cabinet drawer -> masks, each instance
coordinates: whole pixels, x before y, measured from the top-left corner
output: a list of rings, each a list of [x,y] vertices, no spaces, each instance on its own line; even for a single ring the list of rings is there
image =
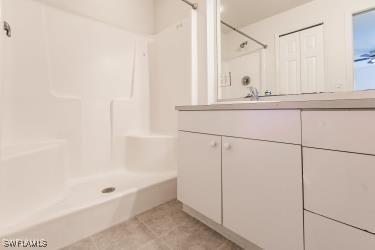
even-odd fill
[[[358,154],[303,148],[304,176],[305,208],[309,210],[362,229],[375,233],[375,156],[361,155]]]
[[[185,111],[179,112],[179,130],[221,135],[254,139],[265,140],[298,144],[301,144],[301,138],[300,111],[296,110],[241,110],[237,111]]]
[[[357,229],[325,218],[305,211],[305,250],[375,250],[375,236],[373,235]]]
[[[371,154],[375,154],[375,111],[302,111],[303,145],[312,147],[330,149],[345,151]]]

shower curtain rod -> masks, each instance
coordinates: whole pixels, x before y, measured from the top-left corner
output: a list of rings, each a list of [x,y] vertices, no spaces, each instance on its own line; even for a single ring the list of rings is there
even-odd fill
[[[256,43],[260,45],[265,49],[267,49],[268,45],[264,44],[250,36],[241,31],[227,23],[221,20],[221,23],[234,31],[248,38]]]
[[[196,3],[192,3],[186,0],[180,0],[191,6],[192,8],[192,9],[196,10],[198,8],[198,4]]]

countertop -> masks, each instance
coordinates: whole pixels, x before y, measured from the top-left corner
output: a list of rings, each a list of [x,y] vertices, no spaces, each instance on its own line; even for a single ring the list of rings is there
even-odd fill
[[[352,99],[330,100],[320,100],[298,101],[273,101],[243,102],[245,101],[239,102],[221,103],[209,105],[196,105],[180,106],[176,106],[176,110],[181,111],[199,111],[222,110],[273,110],[271,109],[280,110],[288,110],[299,109],[303,110],[340,109],[375,109],[375,98],[369,99]]]

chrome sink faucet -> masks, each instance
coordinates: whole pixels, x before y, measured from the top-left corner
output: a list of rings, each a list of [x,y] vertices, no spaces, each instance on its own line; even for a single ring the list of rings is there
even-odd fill
[[[248,87],[250,93],[244,98],[248,98],[252,101],[259,101],[259,92],[257,88],[252,86]]]

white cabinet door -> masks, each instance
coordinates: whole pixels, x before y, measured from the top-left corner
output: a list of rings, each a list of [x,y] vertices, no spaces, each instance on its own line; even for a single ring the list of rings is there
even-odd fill
[[[375,235],[370,234],[352,227],[325,218],[308,212],[305,212],[305,250],[375,250]]]
[[[281,37],[279,43],[279,90],[280,94],[300,94],[301,70],[300,44],[299,33],[295,33],[293,34]]]
[[[199,212],[214,221],[220,224],[222,223],[221,208],[221,137],[208,135],[184,132],[179,132],[178,159],[178,199],[185,204]]]
[[[223,172],[223,225],[253,243],[266,250],[303,250],[303,216],[302,183],[301,146],[278,143],[224,137],[222,141],[223,145],[222,162]]]
[[[324,61],[323,38],[323,25],[315,27],[300,32],[301,60],[301,93],[310,93],[321,92],[325,91],[324,85],[325,81],[324,72]]]

